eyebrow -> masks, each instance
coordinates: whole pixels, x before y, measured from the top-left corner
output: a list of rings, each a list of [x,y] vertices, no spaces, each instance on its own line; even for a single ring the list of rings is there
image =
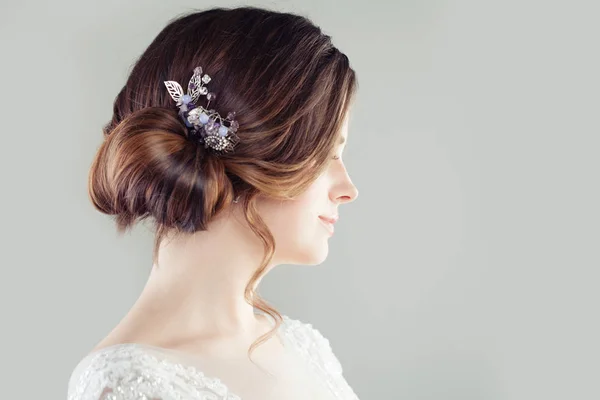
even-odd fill
[[[338,145],[341,145],[345,143],[346,139],[345,137],[340,135],[338,142]]]

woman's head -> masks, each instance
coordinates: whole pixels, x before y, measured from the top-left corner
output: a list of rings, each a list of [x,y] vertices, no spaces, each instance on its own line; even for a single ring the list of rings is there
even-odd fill
[[[256,307],[267,311],[275,311],[253,292],[253,283],[262,276],[276,251],[275,241],[281,242],[282,260],[295,262],[304,255],[312,235],[327,234],[316,230],[319,215],[335,215],[339,204],[357,196],[340,160],[333,159],[340,151],[339,141],[346,133],[345,124],[357,86],[356,78],[347,57],[332,45],[331,38],[304,17],[252,7],[231,8],[217,8],[185,15],[172,20],[158,35],[138,59],[114,103],[112,120],[104,127],[105,138],[93,162],[89,177],[89,194],[96,208],[115,217],[119,231],[123,232],[139,220],[150,218],[156,225],[155,260],[161,242],[168,233],[187,234],[204,230],[215,216],[230,207],[235,196],[242,196],[239,204],[252,230],[265,244],[265,258],[248,285],[245,296]],[[239,141],[233,153],[218,155],[187,138],[187,131],[163,82],[169,80],[187,83],[197,65],[211,76],[210,89],[217,97],[210,104],[221,116],[235,110]],[[298,227],[303,227],[296,237],[292,236]],[[290,225],[283,224],[281,218],[288,218]],[[274,237],[269,224],[278,237]]]

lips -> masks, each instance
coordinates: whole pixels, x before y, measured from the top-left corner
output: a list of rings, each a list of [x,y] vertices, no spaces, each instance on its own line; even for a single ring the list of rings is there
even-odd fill
[[[337,215],[335,216],[329,216],[331,217],[325,216],[319,216],[319,218],[326,222],[327,222],[333,225],[334,224],[335,224],[339,217]]]

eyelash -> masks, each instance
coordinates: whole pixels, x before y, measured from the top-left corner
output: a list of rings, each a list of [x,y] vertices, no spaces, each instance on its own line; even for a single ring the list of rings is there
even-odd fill
[[[334,160],[338,160],[340,157],[336,155],[331,158]]]

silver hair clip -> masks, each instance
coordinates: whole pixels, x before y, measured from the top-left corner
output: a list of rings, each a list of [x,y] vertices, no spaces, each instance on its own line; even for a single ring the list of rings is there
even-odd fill
[[[199,66],[194,69],[194,72],[188,84],[187,94],[184,94],[182,87],[177,81],[164,81],[170,95],[179,108],[179,114],[188,128],[191,136],[208,147],[218,152],[232,152],[235,146],[239,141],[239,137],[236,135],[239,125],[234,119],[236,115],[234,111],[228,113],[227,118],[223,118],[213,109],[209,109],[210,101],[216,99],[216,95],[208,90],[204,85],[210,83],[211,77],[207,74],[202,75],[202,68]],[[208,102],[205,108],[195,104],[201,95],[205,95]],[[228,126],[224,125],[227,121]]]

